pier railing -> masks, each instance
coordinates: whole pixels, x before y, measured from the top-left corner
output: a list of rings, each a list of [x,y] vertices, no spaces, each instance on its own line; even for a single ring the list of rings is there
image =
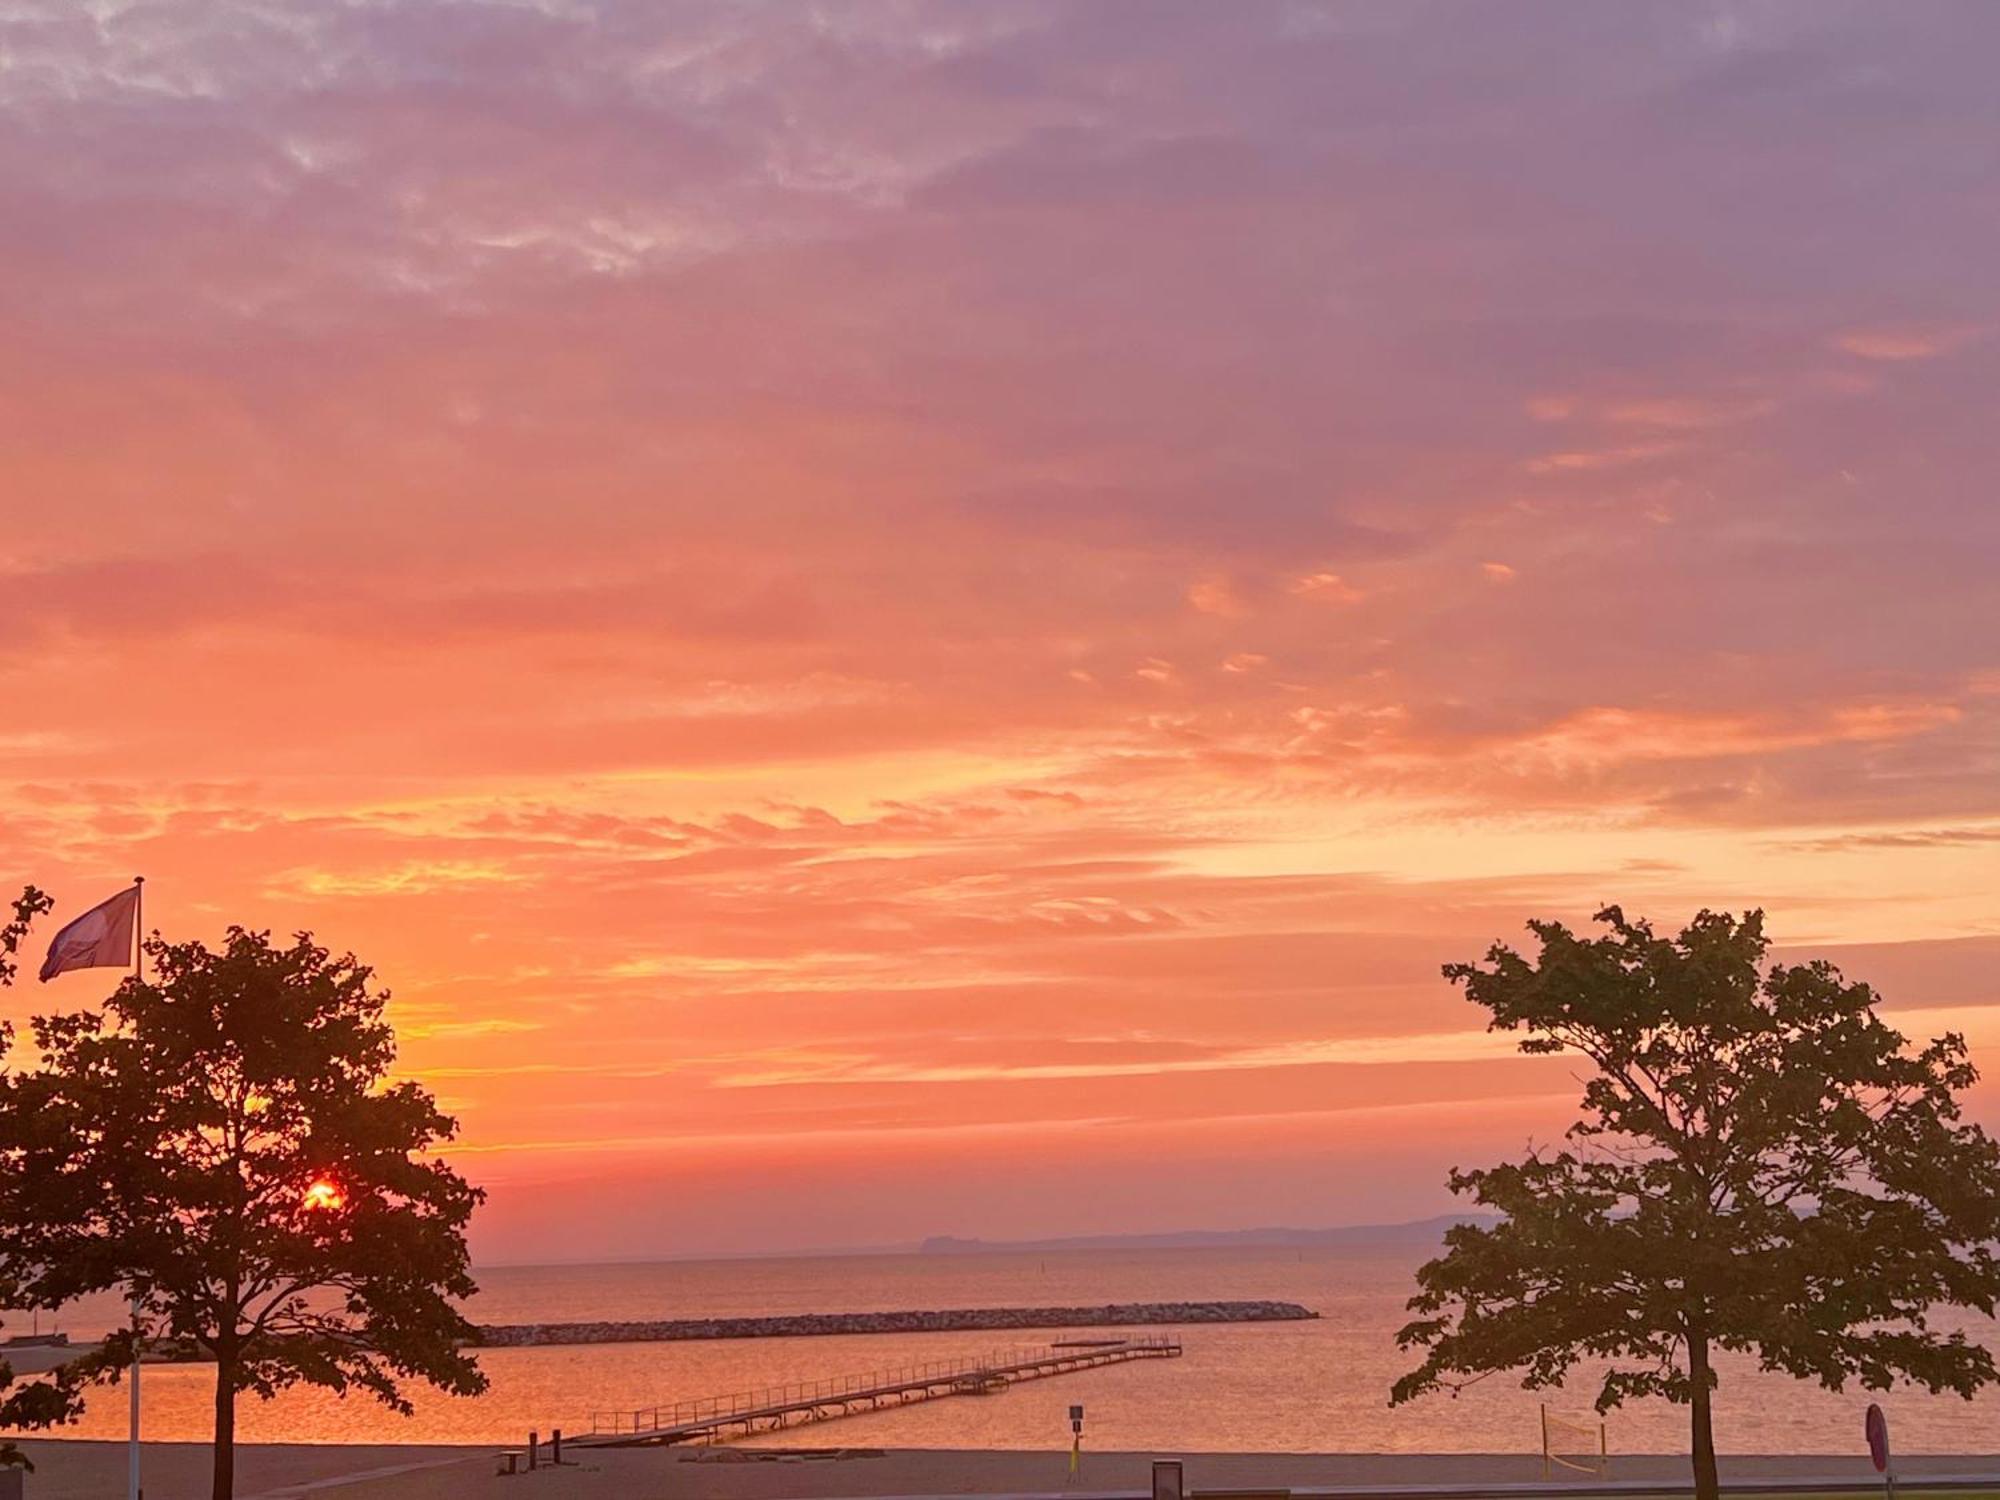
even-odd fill
[[[1182,1352],[1178,1337],[1157,1335],[1079,1346],[1018,1347],[960,1359],[914,1362],[863,1372],[637,1408],[592,1412],[590,1434],[601,1438],[685,1435],[692,1436],[739,1423],[752,1428],[759,1419],[780,1419],[791,1413],[806,1421],[830,1415],[866,1403],[936,1392],[960,1382],[1007,1381],[1144,1357],[1174,1356]]]

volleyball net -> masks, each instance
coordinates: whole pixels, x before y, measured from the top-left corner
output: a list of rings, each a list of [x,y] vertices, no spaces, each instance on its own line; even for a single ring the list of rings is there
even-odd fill
[[[1551,1410],[1545,1403],[1540,1410],[1541,1447],[1546,1477],[1553,1478],[1557,1465],[1567,1470],[1601,1476],[1608,1472],[1608,1445],[1605,1422],[1593,1415],[1587,1418],[1570,1416]]]

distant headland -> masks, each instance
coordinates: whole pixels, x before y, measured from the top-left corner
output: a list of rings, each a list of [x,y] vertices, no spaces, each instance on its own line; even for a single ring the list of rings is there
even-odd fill
[[[996,1241],[936,1235],[920,1243],[920,1254],[999,1254],[1054,1253],[1070,1251],[1280,1247],[1352,1247],[1404,1245],[1439,1241],[1448,1227],[1463,1223],[1492,1224],[1498,1216],[1453,1214],[1399,1223],[1315,1228],[1270,1227],[1239,1230],[1202,1230],[1074,1236],[1048,1239]]]

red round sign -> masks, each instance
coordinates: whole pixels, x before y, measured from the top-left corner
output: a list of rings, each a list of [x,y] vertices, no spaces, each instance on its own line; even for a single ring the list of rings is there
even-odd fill
[[[1865,1431],[1872,1461],[1878,1472],[1886,1472],[1890,1458],[1889,1435],[1886,1416],[1878,1404],[1871,1403],[1867,1409],[1865,1421]]]

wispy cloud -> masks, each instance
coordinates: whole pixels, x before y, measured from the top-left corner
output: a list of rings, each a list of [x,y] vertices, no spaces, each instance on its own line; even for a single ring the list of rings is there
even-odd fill
[[[309,928],[378,965],[403,1032],[402,1068],[450,1085],[468,1151],[608,1234],[648,1153],[677,1163],[662,1199],[746,1239],[804,1233],[761,1216],[770,1201],[926,1233],[972,1151],[992,1173],[1030,1172],[1059,1129],[1066,1176],[1031,1201],[1055,1232],[1107,1211],[1105,1184],[1137,1183],[1206,1222],[1285,1216],[1305,1174],[1367,1215],[1438,1206],[1438,1170],[1559,1119],[1566,1075],[1509,1055],[1436,973],[1540,912],[1583,921],[1600,900],[1771,906],[1779,931],[1852,944],[1917,988],[1970,985],[2000,847],[1995,577],[2000,238],[1964,171],[1988,138],[2000,11],[1911,28],[1889,13],[1780,4],[1736,23],[1393,8],[1356,30],[1255,3],[1173,9],[865,1],[819,11],[698,5],[359,7],[273,0],[250,9],[16,6],[0,20],[0,413],[1,847],[70,912],[138,871],[168,932]],[[781,1194],[739,1191],[791,1152],[812,1163]],[[541,1230],[495,1198],[489,1232],[525,1245]],[[91,997],[77,976],[3,1007]]]

